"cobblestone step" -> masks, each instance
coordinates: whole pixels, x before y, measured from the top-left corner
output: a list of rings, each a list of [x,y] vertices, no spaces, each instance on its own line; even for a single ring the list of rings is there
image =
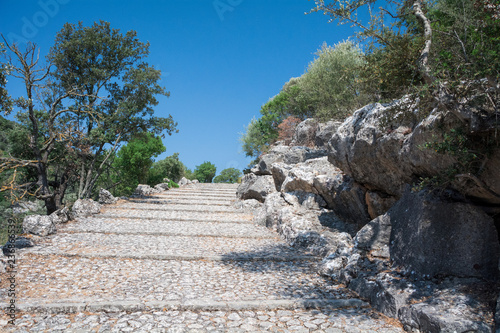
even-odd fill
[[[214,221],[223,223],[224,222],[245,222],[250,223],[252,220],[252,216],[247,214],[243,214],[235,212],[223,212],[198,210],[172,211],[166,210],[162,211],[156,210],[124,210],[110,209],[99,215],[99,217],[114,218],[151,219],[163,219],[183,221],[184,220],[195,221]]]
[[[145,210],[168,211],[175,211],[182,212],[186,211],[205,212],[230,212],[237,213],[234,208],[230,206],[214,205],[202,205],[194,204],[190,205],[180,204],[168,204],[160,205],[153,203],[136,203],[131,202],[121,205],[115,205],[103,208],[101,211],[105,213],[116,210]]]
[[[290,247],[280,240],[269,238],[237,238],[219,237],[165,236],[142,234],[132,236],[125,234],[83,233],[59,233],[43,239],[35,247],[27,249],[25,252],[40,254],[96,255],[105,256],[120,256],[128,258],[144,258],[153,256],[159,258],[166,258],[186,256],[191,257],[203,257],[224,256],[228,258],[254,257],[259,258],[265,257],[274,258],[282,258],[295,257],[299,254],[296,249]]]
[[[190,221],[156,220],[120,219],[104,218],[88,218],[86,219],[81,219],[76,223],[70,222],[60,227],[58,232],[92,232],[96,233],[135,234],[174,236],[192,236],[196,237],[207,236],[214,236],[237,238],[276,238],[276,234],[264,227],[256,225],[252,223],[240,223],[228,222],[224,223],[200,221],[196,222]]]
[[[316,266],[319,259],[309,253],[290,247],[273,232],[252,222],[253,216],[239,211],[233,207],[237,185],[219,184],[196,184],[146,197],[133,199],[104,207],[101,214],[60,225],[57,234],[42,238],[36,238],[36,246],[16,252],[16,304],[18,311],[15,328],[8,324],[9,319],[4,313],[0,314],[0,332],[263,332],[272,331],[295,332],[402,332],[401,327],[376,313],[353,292],[318,275]],[[0,279],[0,306],[5,308],[8,289],[6,279]]]

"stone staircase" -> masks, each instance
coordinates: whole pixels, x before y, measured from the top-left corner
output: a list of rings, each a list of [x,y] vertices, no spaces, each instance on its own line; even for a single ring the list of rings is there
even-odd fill
[[[252,216],[234,208],[236,185],[214,184],[196,184],[164,192],[150,197],[122,200],[115,204],[104,207],[99,215],[77,219],[59,227],[57,234],[35,240],[37,246],[17,252],[16,305],[18,310],[16,326],[12,327],[3,313],[0,319],[0,332],[204,332],[286,331],[351,332],[402,332],[398,325],[372,311],[369,306],[350,291],[319,276],[315,271],[316,257],[289,247],[273,232],[252,222]],[[7,283],[2,277],[0,295],[1,308],[5,308],[7,297]]]

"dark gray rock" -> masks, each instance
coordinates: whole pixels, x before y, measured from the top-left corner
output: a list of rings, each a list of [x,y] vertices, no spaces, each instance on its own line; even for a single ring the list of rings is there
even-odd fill
[[[499,294],[496,305],[495,320],[496,333],[500,333],[500,294]]]
[[[487,279],[498,279],[498,263],[500,255],[500,249],[498,238],[493,219],[478,208],[469,204],[454,202],[449,202],[442,198],[422,192],[412,193],[408,191],[389,211],[392,228],[390,252],[395,264],[400,265],[419,274],[432,276],[445,275],[468,277],[479,277]]]
[[[326,123],[320,123],[317,132],[316,131],[315,143],[317,147],[327,147],[329,141],[333,136],[342,123],[340,122],[334,121],[330,121]]]
[[[101,188],[99,192],[99,200],[98,200],[100,204],[113,204],[117,202],[119,200],[113,196],[110,192],[102,188]]]
[[[391,221],[389,215],[386,214],[378,217],[367,224],[357,233],[354,239],[355,246],[360,250],[368,252],[370,256],[382,258],[390,259],[390,254],[389,249],[391,233]]]
[[[87,217],[96,214],[100,213],[101,207],[101,205],[97,202],[96,202],[91,199],[78,199],[74,204],[72,208],[73,215],[76,217]]]
[[[57,230],[55,225],[50,216],[44,215],[46,216],[38,215],[31,215],[25,217],[23,221],[23,232],[40,236],[45,236],[56,233]]]
[[[372,191],[366,191],[365,199],[369,216],[373,219],[379,216],[384,214],[397,202],[397,198],[380,192]]]
[[[319,176],[314,179],[314,186],[327,203],[329,209],[334,210],[337,215],[343,220],[356,225],[358,230],[371,220],[370,216],[369,216],[365,198],[366,189],[357,183],[349,176],[340,173],[332,177]]]
[[[251,199],[255,199],[263,203],[267,195],[271,193],[276,191],[273,178],[272,176],[257,176],[253,173],[249,173],[243,177],[242,183],[239,186],[236,192],[237,197],[244,200]]]
[[[9,256],[10,254],[15,253],[15,250],[24,248],[33,247],[35,244],[33,240],[29,238],[23,237],[17,237],[14,241],[14,242],[9,241],[2,247],[2,251],[4,255],[5,256]]]

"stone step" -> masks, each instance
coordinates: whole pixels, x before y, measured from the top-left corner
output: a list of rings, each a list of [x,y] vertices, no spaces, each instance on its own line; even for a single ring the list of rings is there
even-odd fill
[[[231,206],[234,202],[234,200],[222,200],[218,199],[214,200],[210,200],[198,198],[175,198],[153,199],[146,198],[144,199],[129,199],[128,202],[138,204],[142,204],[142,203],[146,204],[165,205],[200,205],[207,206],[205,205],[218,206]]]
[[[69,302],[46,303],[44,300],[32,300],[28,303],[22,303],[18,304],[18,309],[25,312],[51,314],[72,314],[84,312],[95,312],[115,313],[119,312],[156,311],[166,311],[170,310],[181,311],[261,311],[284,310],[328,309],[353,308],[364,308],[368,307],[368,303],[356,298],[341,299],[331,298],[324,298],[320,299],[288,299],[245,301],[215,301],[211,299],[195,299],[183,301],[113,301],[91,302],[83,302],[76,300]],[[0,303],[1,308],[7,307],[7,303]]]
[[[227,214],[222,217],[220,213],[209,215],[207,215],[207,218],[202,218],[197,214],[171,214],[171,211],[166,213],[161,217],[157,217],[153,218],[143,217],[139,215],[125,214],[120,215],[116,214],[100,214],[93,217],[94,219],[123,220],[137,221],[147,221],[180,222],[205,223],[225,223],[250,224],[254,225],[255,224],[252,220],[252,216],[249,216],[244,220],[241,214]]]
[[[308,256],[310,253],[300,253],[279,239],[273,238],[236,238],[204,236],[203,237],[136,234],[132,236],[127,234],[84,233],[80,232],[77,233],[59,233],[39,240],[35,247],[25,249],[28,253],[49,255],[54,254],[81,255],[107,257],[171,259],[187,257],[198,258],[220,257],[230,260],[237,260],[233,258],[248,258],[247,260],[254,258],[269,258],[269,260],[289,260],[298,256]]]
[[[14,327],[10,326],[4,327],[3,332],[112,332],[152,332],[156,333],[175,332],[320,332],[340,333],[345,332],[370,333],[403,333],[403,329],[390,323],[383,317],[366,307],[357,307],[358,302],[351,300],[344,301],[340,299],[331,301],[319,309],[308,309],[309,302],[303,304],[297,300],[298,305],[304,308],[296,308],[289,302],[267,302],[258,304],[261,310],[253,310],[252,303],[228,302],[221,304],[208,303],[202,306],[205,301],[177,303],[144,303],[138,304],[121,302],[85,303],[79,302],[72,305],[63,303],[41,307],[34,304],[23,304],[22,308],[32,312],[22,312]],[[173,311],[161,306],[174,305]],[[133,308],[145,308],[146,310],[134,311]],[[216,305],[216,310],[209,309]],[[99,311],[88,311],[93,308]],[[342,307],[347,305],[354,305],[351,307]],[[274,309],[274,304],[280,306]],[[87,311],[76,311],[82,309]]]
[[[97,217],[114,218],[152,219],[161,219],[176,220],[180,221],[184,220],[197,221],[235,222],[245,222],[243,221],[251,222],[253,218],[252,215],[233,212],[225,212],[194,210],[177,211],[165,210],[162,211],[158,210],[143,210],[137,209],[133,210],[113,209],[107,209]]]
[[[100,210],[105,213],[112,211],[118,211],[143,210],[166,211],[187,212],[185,211],[194,212],[202,212],[239,213],[235,208],[230,206],[215,205],[196,205],[174,204],[168,204],[160,205],[152,203],[141,203],[127,202],[126,204],[105,206]]]
[[[16,294],[20,304],[36,303],[41,304],[67,303],[130,302],[138,303],[147,302],[183,302],[199,300],[210,300],[214,302],[257,302],[285,300],[302,302],[325,299],[342,299],[357,298],[353,292],[315,273],[316,264],[310,261],[266,261],[170,260],[137,259],[48,255],[44,256],[24,252],[17,264],[16,285]]]
[[[58,232],[86,232],[103,233],[126,234],[132,235],[137,234],[159,235],[182,236],[191,236],[195,237],[206,236],[214,236],[237,238],[275,238],[278,236],[266,228],[262,226],[255,225],[251,223],[238,223],[230,222],[224,223],[197,221],[199,222],[188,221],[156,220],[119,219],[100,218],[91,218],[79,219],[78,222],[71,222],[58,226]]]

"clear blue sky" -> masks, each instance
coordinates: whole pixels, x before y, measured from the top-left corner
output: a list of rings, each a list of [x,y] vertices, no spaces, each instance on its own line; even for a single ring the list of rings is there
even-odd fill
[[[66,22],[75,23],[82,21],[87,27],[95,21],[103,20],[111,23],[111,27],[124,32],[135,29],[140,40],[150,42],[150,55],[147,61],[163,72],[162,83],[171,94],[169,98],[161,98],[155,112],[159,117],[171,114],[178,123],[179,133],[168,136],[163,140],[167,150],[158,160],[176,152],[180,153],[180,160],[191,169],[205,161],[216,164],[218,172],[228,167],[245,168],[250,161],[241,151],[239,140],[240,134],[254,116],[258,117],[261,106],[279,92],[284,83],[291,77],[300,76],[314,58],[314,54],[323,42],[332,45],[351,36],[353,32],[349,26],[339,26],[328,23],[328,17],[318,13],[305,15],[314,5],[314,1],[302,0],[125,0],[0,0],[0,30],[9,40],[22,38],[37,43],[43,56],[47,54],[56,34]],[[8,87],[14,97],[21,89],[10,80]]]

